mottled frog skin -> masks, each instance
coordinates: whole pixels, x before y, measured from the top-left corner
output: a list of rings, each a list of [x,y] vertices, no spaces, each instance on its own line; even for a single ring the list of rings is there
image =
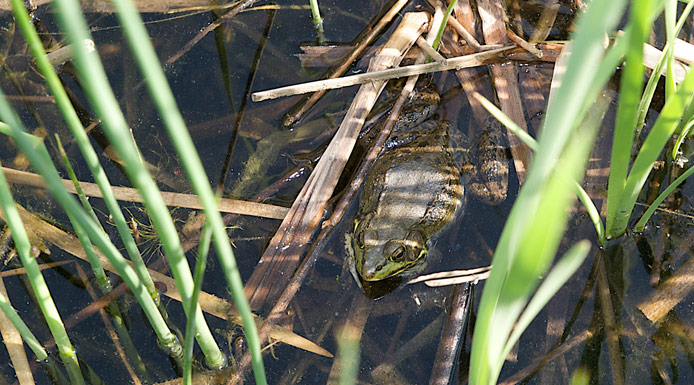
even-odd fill
[[[351,234],[346,234],[347,251],[353,259],[354,268],[363,281],[378,281],[404,273],[414,273],[420,270],[433,239],[463,211],[467,185],[470,194],[489,204],[497,204],[505,200],[508,181],[508,164],[501,126],[494,120],[488,120],[488,127],[481,133],[478,146],[469,146],[467,139],[451,128],[450,122],[429,120],[419,124],[411,123],[420,120],[411,108],[405,115],[408,119],[395,130],[387,142],[382,153],[366,176]],[[430,102],[439,98],[427,97]]]

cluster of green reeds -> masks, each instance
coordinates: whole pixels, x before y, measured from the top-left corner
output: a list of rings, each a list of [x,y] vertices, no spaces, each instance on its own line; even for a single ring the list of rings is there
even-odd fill
[[[673,44],[694,3],[689,2],[676,22],[677,0],[635,0],[629,4],[624,0],[593,0],[579,17],[569,46],[565,47],[570,53],[560,86],[550,97],[545,120],[537,142],[526,136],[522,138],[535,151],[532,164],[505,226],[494,256],[491,274],[485,285],[476,323],[470,367],[470,383],[477,385],[496,383],[506,357],[524,330],[549,300],[577,269],[590,250],[590,243],[584,240],[571,247],[548,273],[567,223],[568,209],[574,202],[573,195],[578,195],[595,224],[599,243],[622,236],[626,230],[634,210],[635,203],[653,166],[678,128],[679,139],[671,154],[676,154],[691,125],[694,73],[691,69],[680,84],[675,84],[673,65]],[[591,201],[576,182],[580,180],[605,108],[600,106],[600,92],[623,61],[616,122],[612,147],[605,226]],[[660,60],[644,90],[645,71],[643,63],[644,45],[650,34],[655,19],[664,10],[667,42]],[[635,139],[642,127],[657,83],[664,68],[666,73],[666,102],[636,154],[632,154]],[[667,188],[642,216],[634,228],[641,231],[659,203],[693,172],[691,168]],[[628,23],[620,34],[615,30],[625,14],[628,8]],[[609,47],[604,46],[605,36],[615,37]],[[582,383],[579,375],[575,380]]]
[[[145,206],[162,244],[180,292],[188,321],[186,329],[184,364],[184,382],[190,384],[193,335],[197,340],[210,367],[225,366],[226,358],[217,345],[197,303],[207,253],[212,240],[236,305],[242,318],[252,358],[256,383],[266,384],[256,326],[243,291],[243,287],[228,237],[217,207],[216,198],[181,116],[139,14],[130,0],[113,1],[131,49],[192,186],[203,205],[206,218],[194,277],[188,264],[173,222],[156,186],[143,163],[96,52],[86,43],[92,39],[77,0],[59,0],[52,3],[60,24],[72,48],[73,60],[88,99],[102,122],[104,130],[123,162],[127,175],[143,197]],[[0,132],[13,138],[17,145],[30,161],[33,168],[43,176],[49,190],[67,214],[88,256],[103,291],[110,289],[92,245],[96,246],[107,258],[130,288],[140,304],[162,345],[179,358],[183,354],[180,343],[169,329],[157,306],[159,299],[156,291],[95,152],[46,54],[21,0],[13,0],[12,5],[16,20],[70,130],[103,194],[104,199],[134,267],[129,265],[119,251],[111,242],[85,199],[82,206],[65,189],[42,141],[28,134],[5,97],[0,92]],[[31,255],[31,247],[5,178],[0,171],[0,200],[17,249],[64,362],[68,368],[71,384],[84,383],[75,353],[35,260]],[[45,359],[46,354],[4,298],[0,298],[0,308],[8,314],[39,359]]]

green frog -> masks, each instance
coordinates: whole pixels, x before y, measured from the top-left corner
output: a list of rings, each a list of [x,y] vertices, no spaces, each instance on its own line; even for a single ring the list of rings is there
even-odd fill
[[[462,216],[467,194],[472,195],[489,204],[497,204],[505,200],[508,183],[508,159],[503,141],[504,137],[501,125],[495,120],[489,118],[476,146],[470,146],[468,140],[451,128],[449,122],[429,120],[400,128],[391,135],[382,152],[365,179],[359,203],[359,208],[354,220],[353,233],[346,236],[346,246],[349,256],[353,258],[353,268],[364,281],[379,281],[405,273],[416,273],[424,266],[423,262],[433,241],[454,219]]]

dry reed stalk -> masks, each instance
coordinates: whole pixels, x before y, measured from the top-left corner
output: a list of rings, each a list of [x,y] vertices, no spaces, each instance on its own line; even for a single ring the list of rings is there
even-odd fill
[[[479,94],[484,95],[488,99],[493,100],[493,90],[489,84],[476,80],[479,76],[479,69],[462,69],[454,72],[459,81],[472,111],[472,114],[477,124],[474,126],[483,127],[488,113],[478,100],[474,95]],[[468,1],[462,0],[455,5],[452,17],[449,20],[455,17],[460,20],[460,27],[467,30],[469,35],[475,32],[474,26],[475,20],[472,10]],[[466,49],[455,41],[449,40],[448,35],[444,35],[448,44],[442,45],[442,51],[450,57],[462,56],[467,53]],[[439,1],[430,1],[435,8],[445,9],[443,4]]]
[[[288,211],[285,207],[246,201],[222,198],[218,204],[220,212],[254,216],[275,219],[283,219]],[[193,194],[187,194],[167,192],[161,192],[164,201],[167,206],[199,209],[203,208],[197,197]],[[46,188],[40,175],[35,174],[3,167],[3,171],[10,183],[22,184],[37,187]],[[137,190],[133,188],[113,186],[112,189],[117,200],[132,202],[143,202],[142,198]],[[102,193],[96,184],[87,182],[79,182],[87,196],[102,198]],[[68,180],[62,180],[69,193],[75,194],[76,192],[72,181]]]
[[[35,384],[31,369],[28,362],[22,338],[17,330],[3,312],[0,312],[0,332],[7,350],[18,381],[20,385],[26,385]],[[8,302],[10,301],[2,278],[0,276],[0,294],[6,298]]]
[[[184,8],[196,7],[210,9],[210,4],[208,0],[135,0],[134,3],[140,13],[164,13],[177,12]],[[107,0],[97,0],[95,1],[81,2],[82,9],[84,13],[97,13],[106,14],[115,12],[112,2]],[[11,13],[12,9],[9,0],[0,0],[0,10]],[[33,7],[37,7],[50,4],[52,0],[35,0],[30,2]]]
[[[483,50],[483,48],[471,33],[452,15],[450,16],[448,22],[458,34],[471,48],[473,50],[477,52]],[[461,7],[462,3],[457,3],[455,9],[454,7],[454,12]],[[461,17],[465,17],[462,14]]]
[[[67,264],[74,263],[74,261],[56,261],[58,262],[44,263],[40,263],[38,266],[41,271],[49,269],[53,269]],[[16,275],[26,275],[26,269],[22,267],[20,268],[16,268],[0,272],[0,278],[10,277]]]
[[[308,257],[304,259],[294,276],[282,293],[280,297],[276,302],[265,323],[259,330],[259,338],[262,342],[267,338],[268,332],[281,317],[299,289],[318,258],[321,249],[336,223],[340,220],[359,188],[368,170],[385,142],[391,129],[411,90],[413,89],[416,79],[408,81],[394,107],[389,118],[372,148],[366,156],[366,160],[352,182],[351,187],[343,196],[333,212],[332,216],[323,224],[321,232],[313,244]],[[241,382],[244,375],[250,365],[250,354],[245,354],[238,366],[238,372],[229,383],[233,384]]]
[[[501,53],[511,50],[514,46],[508,46],[491,50],[431,63],[413,65],[370,72],[338,78],[334,78],[310,82],[263,91],[256,92],[252,94],[252,98],[255,102],[271,99],[316,91],[320,92],[329,89],[341,88],[359,84],[365,84],[376,81],[384,82],[391,79],[441,71],[454,70],[471,67],[476,67],[485,64],[488,60],[497,59]]]

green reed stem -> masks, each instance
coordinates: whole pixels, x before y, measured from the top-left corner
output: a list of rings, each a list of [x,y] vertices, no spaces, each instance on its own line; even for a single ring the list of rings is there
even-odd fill
[[[360,345],[361,335],[360,330],[349,322],[345,322],[347,323],[341,328],[338,339],[338,350],[336,359],[340,363],[339,368],[338,385],[349,385],[356,384],[358,379],[360,355]]]
[[[110,290],[110,284],[106,274],[99,260],[95,250],[86,232],[71,213],[67,213],[70,221],[87,256],[88,260],[97,280],[97,282],[102,290]],[[58,135],[55,135],[56,142],[68,174],[74,185],[78,196],[84,208],[91,217],[94,223],[100,224],[92,207],[79,183]]]
[[[71,362],[78,366],[77,356],[65,329],[58,311],[35,258],[31,254],[32,247],[14,201],[7,181],[0,165],[0,205],[4,213],[7,223],[11,230],[16,249],[19,255],[43,315],[58,348],[61,357],[68,367]],[[84,380],[79,372],[68,370],[71,382],[75,384],[84,384]],[[0,109],[5,110],[8,106],[5,97],[0,95]]]
[[[664,134],[671,135],[675,128],[668,123],[663,126],[662,114],[658,119],[661,123],[657,130],[652,129],[649,135],[651,139],[650,146],[641,148],[639,156],[642,160],[637,165],[635,161],[629,173],[629,166],[636,127],[640,126],[639,109],[645,107],[640,104],[643,86],[644,67],[643,62],[643,44],[649,35],[654,18],[659,14],[663,6],[662,1],[636,0],[630,8],[630,16],[627,53],[621,76],[620,95],[614,134],[610,166],[606,220],[606,237],[611,238],[620,236],[625,232],[637,195],[653,165],[642,162],[649,159],[655,160],[664,147],[657,148],[651,147],[655,142],[664,144],[667,139],[659,136]],[[641,155],[645,150],[650,155],[645,157]],[[675,95],[674,98],[680,100],[681,98]],[[680,114],[685,109],[683,104]],[[655,152],[655,158],[650,157]],[[669,99],[666,104],[671,104]]]
[[[92,242],[99,248],[131,290],[138,301],[159,339],[160,344],[172,351],[176,350],[176,339],[169,329],[158,310],[153,300],[133,269],[125,260],[101,229],[70,195],[65,188],[59,175],[42,141],[33,135],[27,134],[23,126],[4,95],[0,90],[0,119],[8,123],[0,125],[0,132],[12,137],[22,153],[26,155],[34,169],[43,177],[48,189],[65,212],[69,212],[80,225],[84,228]],[[10,131],[6,130],[9,125]]]
[[[692,100],[694,89],[694,66],[691,66],[684,80],[679,86],[676,93],[667,101],[654,125],[651,129],[636,158],[625,184],[624,193],[617,209],[618,215],[614,222],[613,234],[622,234],[625,230],[638,196],[655,162],[679,124],[681,114]]]
[[[54,97],[64,119],[89,168],[92,175],[102,194],[104,202],[112,216],[115,225],[138,275],[155,303],[159,303],[159,296],[145,265],[118,203],[114,195],[106,174],[100,164],[96,153],[92,147],[89,139],[63,87],[61,82],[47,58],[45,51],[38,35],[30,21],[22,0],[11,0],[14,15],[18,25],[30,49],[38,67]]]
[[[198,259],[195,266],[194,281],[194,288],[191,299],[191,308],[188,310],[192,312],[192,307],[197,301],[200,293],[206,267],[210,247],[212,232],[208,222],[206,222],[201,232],[200,241],[198,249]],[[185,333],[183,379],[184,385],[190,385],[192,382],[192,360],[195,319],[191,317],[187,320]]]
[[[666,38],[668,42],[674,42],[677,37],[676,28],[676,20],[678,0],[665,0],[664,14]],[[677,87],[675,81],[675,73],[674,66],[675,62],[674,57],[674,49],[669,49],[671,50],[663,51],[663,55],[665,55],[666,68],[665,87],[665,94],[666,100],[675,93]]]
[[[113,2],[118,10],[118,15],[138,64],[142,72],[149,90],[183,166],[196,194],[203,205],[206,219],[209,223],[218,257],[237,309],[241,316],[251,355],[256,384],[265,384],[266,380],[256,326],[247,300],[243,292],[243,285],[231,245],[223,222],[217,207],[217,202],[208,178],[177,105],[140,17],[131,1],[118,0]]]
[[[55,136],[56,143],[64,165],[70,179],[73,183],[78,197],[82,205],[85,210],[90,216],[95,223],[100,224],[97,216],[78,180],[73,168],[72,167],[59,135],[57,133]]]
[[[453,10],[453,9],[457,2],[457,0],[451,0],[448,6],[440,27],[438,31],[432,46],[434,50],[438,50],[444,31],[447,25],[448,20]]]
[[[309,0],[309,2],[312,14],[312,19],[314,24],[314,28],[315,28],[318,34],[318,40],[321,45],[324,41],[323,24],[323,20],[321,16],[317,0]]]
[[[644,71],[643,58],[643,44],[647,37],[650,30],[647,14],[651,8],[650,0],[634,0],[630,12],[629,35],[625,37],[628,39],[628,48],[621,76],[620,95],[615,126],[610,166],[606,219],[607,237],[613,237],[621,235],[621,231],[615,231],[615,221],[626,221],[632,212],[618,213],[617,208],[622,198],[628,172],[634,135],[637,123],[637,115],[643,82]]]
[[[38,360],[41,361],[48,359],[48,355],[43,347],[39,342],[31,331],[8,301],[6,297],[0,292],[0,309],[15,327],[24,341],[34,353]],[[5,176],[0,169],[0,174],[4,175],[1,178]]]
[[[83,87],[93,107],[103,122],[104,131],[124,164],[125,171],[130,180],[143,197],[145,206],[159,237],[180,292],[184,309],[188,310],[193,287],[193,278],[172,219],[157,187],[143,163],[141,155],[130,134],[129,127],[120,109],[109,83],[100,60],[96,52],[91,52],[79,43],[92,38],[77,0],[60,0],[51,3],[57,13],[59,22],[73,46],[73,59],[81,78]],[[210,367],[219,367],[225,364],[225,359],[215,341],[199,306],[196,305],[195,312],[186,316],[196,318],[196,337]],[[122,13],[122,3],[116,3],[121,21],[126,18]],[[136,46],[146,45],[149,41],[148,38],[137,41]],[[149,79],[148,86],[154,80]]]

